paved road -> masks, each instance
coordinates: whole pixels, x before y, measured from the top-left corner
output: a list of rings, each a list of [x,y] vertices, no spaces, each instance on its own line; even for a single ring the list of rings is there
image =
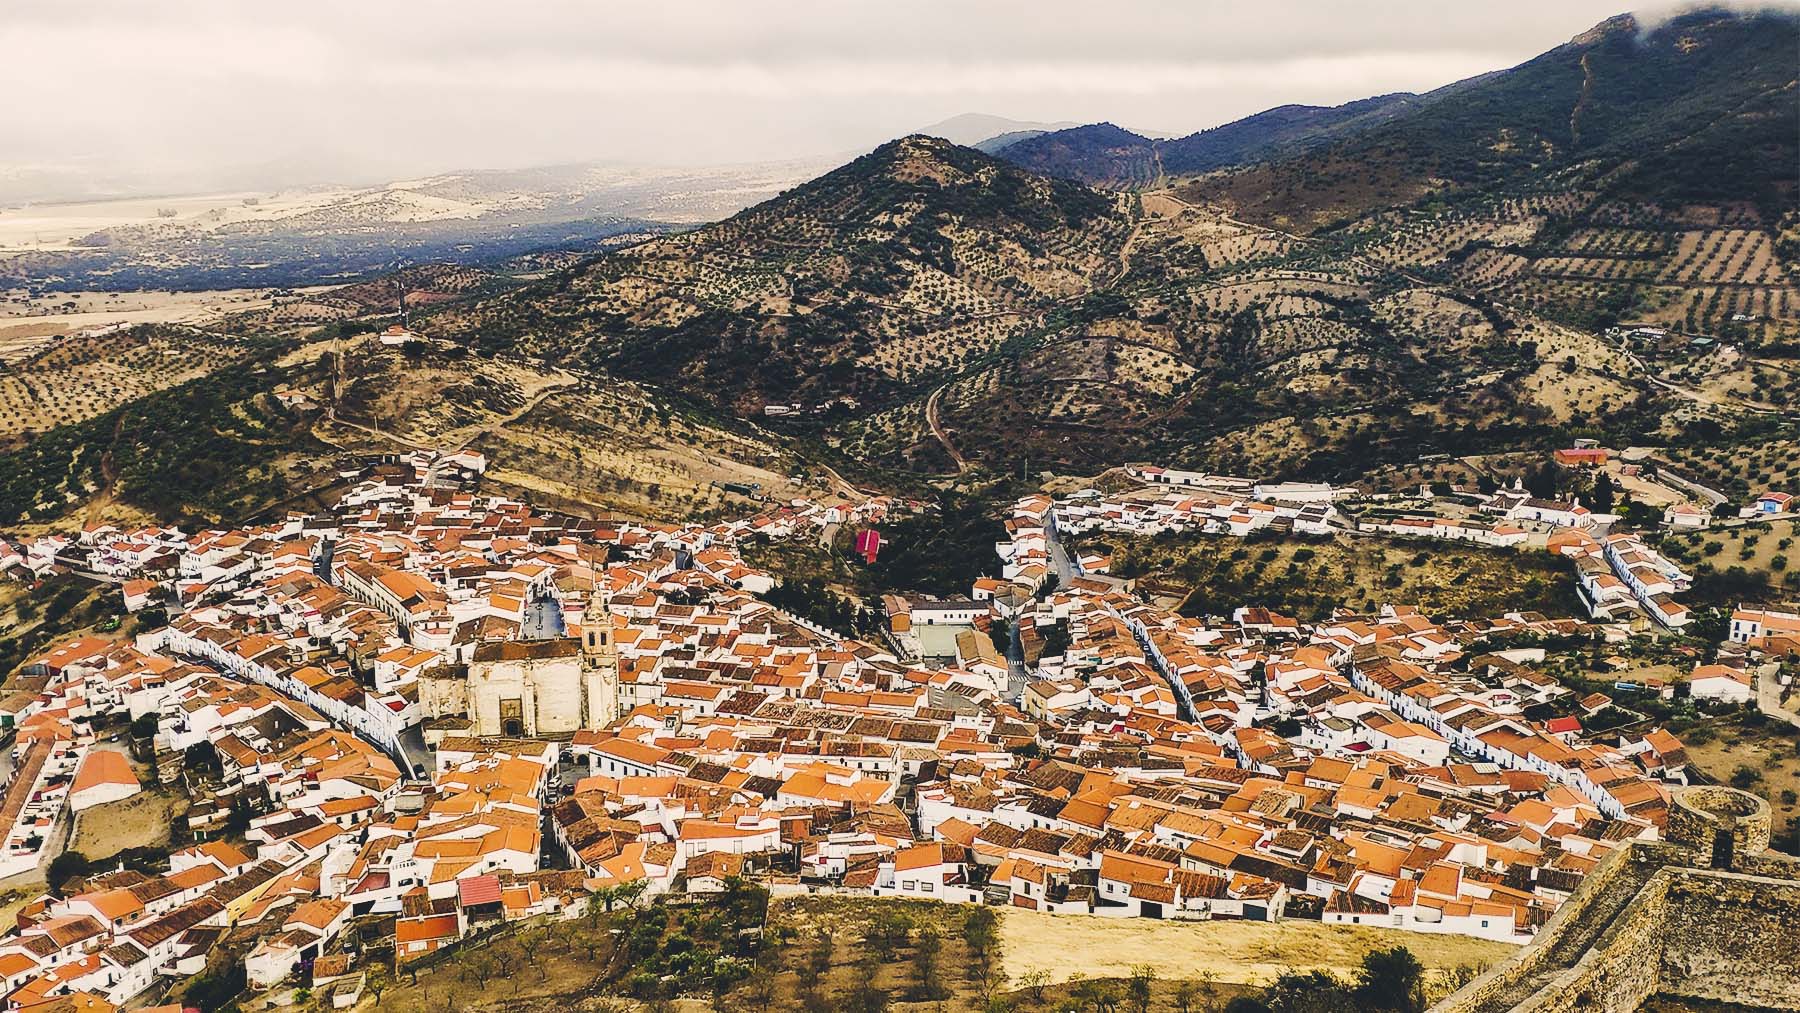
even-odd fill
[[[1764,714],[1779,720],[1784,720],[1795,727],[1800,729],[1800,716],[1782,708],[1780,704],[1780,696],[1781,688],[1776,678],[1772,676],[1765,677],[1759,676],[1756,680],[1756,693],[1758,707]]]
[[[400,745],[410,770],[402,773],[410,776],[413,771],[423,771],[423,776],[428,779],[435,773],[433,751],[427,747],[423,739],[423,724],[415,724],[402,733]]]
[[[1675,474],[1665,469],[1658,469],[1658,480],[1676,486],[1706,500],[1709,509],[1715,509],[1727,501],[1727,497],[1721,493]]]
[[[546,597],[531,601],[527,606],[522,617],[520,634],[522,639],[537,640],[560,638],[565,634],[566,629],[560,604],[553,598]]]
[[[871,494],[867,493],[850,483],[831,467],[821,462],[816,465],[830,478],[835,493],[849,500],[856,500],[869,498]]]
[[[1023,658],[1022,645],[1017,619],[1009,624],[1009,641],[1006,655],[1009,669],[1007,691],[1008,699],[1013,702],[1021,701],[1024,687],[1029,680],[1029,671]]]
[[[1075,576],[1072,564],[1053,526],[1046,526],[1046,538],[1048,551],[1058,580],[1058,587],[1066,587],[1071,583]]]

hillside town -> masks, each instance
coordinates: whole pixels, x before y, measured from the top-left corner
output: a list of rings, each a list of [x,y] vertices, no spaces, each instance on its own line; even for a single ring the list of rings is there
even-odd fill
[[[1684,743],[1664,726],[1588,727],[1604,707],[1543,671],[1547,646],[1581,639],[1614,645],[1681,629],[1688,575],[1603,514],[1502,489],[1478,502],[1479,520],[1368,514],[1355,490],[1140,468],[1131,491],[1027,495],[995,524],[998,570],[955,598],[886,594],[883,629],[859,640],[764,601],[783,578],[745,562],[747,544],[818,540],[827,527],[865,530],[923,507],[888,496],[847,503],[786,502],[741,519],[699,525],[582,520],[480,490],[481,458],[422,452],[369,467],[331,511],[230,530],[88,528],[11,547],[26,580],[61,566],[115,587],[128,612],[166,617],[129,637],[83,636],[28,662],[0,700],[0,724],[12,738],[1,810],[0,874],[25,873],[52,859],[80,815],[152,790],[181,791],[189,802],[165,869],[102,868],[27,902],[0,948],[9,1009],[79,995],[89,1011],[140,1004],[230,955],[254,992],[302,981],[352,1005],[367,983],[367,925],[380,925],[400,967],[512,922],[579,917],[591,904],[720,891],[747,878],[780,895],[825,890],[1108,918],[1314,920],[1528,942],[1609,852],[1664,833],[1672,792],[1693,780]],[[1186,616],[1155,604],[1109,573],[1107,555],[1061,544],[1088,533],[1448,537],[1570,557],[1590,616],[1433,617],[1401,601],[1308,623],[1248,601],[1225,616]],[[1800,613],[1742,608],[1713,661],[1694,665],[1683,693],[1722,706],[1744,704],[1800,644]]]

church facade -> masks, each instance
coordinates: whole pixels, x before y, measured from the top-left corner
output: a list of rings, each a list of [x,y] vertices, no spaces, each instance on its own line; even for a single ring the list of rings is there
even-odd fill
[[[598,729],[617,719],[619,710],[618,661],[607,602],[590,600],[585,614],[597,620],[583,623],[581,636],[536,640],[489,641],[476,646],[464,675],[422,680],[421,706],[429,718],[467,716],[470,735],[564,739],[583,729]]]

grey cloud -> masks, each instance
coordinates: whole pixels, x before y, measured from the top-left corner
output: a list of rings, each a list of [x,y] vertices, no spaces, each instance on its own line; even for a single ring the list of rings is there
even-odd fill
[[[497,4],[487,0],[278,4],[169,0],[157,3],[12,0],[0,16],[0,89],[28,100],[0,103],[0,163],[139,176],[197,189],[258,174],[286,183],[321,173],[341,181],[451,170],[601,159],[644,164],[709,164],[850,153],[933,121],[971,110],[1025,119],[1115,122],[1174,132],[1193,131],[1284,102],[1333,103],[1393,90],[1424,90],[1524,60],[1616,13],[1615,0],[1521,0],[1503,5],[1391,0],[1356,4],[1309,0],[1238,2],[843,2],[546,2]]]

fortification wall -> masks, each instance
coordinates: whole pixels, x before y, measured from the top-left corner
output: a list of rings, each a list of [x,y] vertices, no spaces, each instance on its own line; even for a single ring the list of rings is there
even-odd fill
[[[1800,880],[1708,871],[1670,870],[1661,920],[1661,990],[1668,993],[1779,1008],[1800,1008]],[[1784,863],[1790,876],[1800,871],[1794,863]]]
[[[1669,840],[1692,849],[1710,864],[1720,867],[1735,866],[1740,859],[1758,856],[1767,850],[1771,839],[1771,809],[1765,801],[1745,792],[1719,786],[1695,786],[1682,791],[1675,798],[1668,815],[1667,836]]]
[[[1605,934],[1572,968],[1564,969],[1553,978],[1554,986],[1538,989],[1529,1000],[1513,1009],[1547,1013],[1568,1013],[1577,1009],[1594,1013],[1635,1013],[1645,1000],[1659,992],[1659,963],[1660,937],[1666,912],[1666,872],[1659,872],[1635,896]]]
[[[1770,1007],[1800,1009],[1800,863],[1768,853],[1768,806],[1759,799],[1731,789],[1709,788],[1684,791],[1671,811],[1668,843],[1632,843],[1602,861],[1527,948],[1433,1008],[1436,1013],[1633,1013],[1658,993],[1721,999]]]
[[[1434,1007],[1433,1013],[1482,1013],[1486,1011],[1511,1009],[1523,995],[1535,989],[1555,968],[1560,950],[1579,947],[1582,940],[1569,938],[1581,932],[1593,908],[1622,889],[1636,890],[1635,878],[1643,873],[1643,863],[1635,848],[1623,847],[1604,858],[1584,879],[1580,889],[1560,906],[1530,944]]]

